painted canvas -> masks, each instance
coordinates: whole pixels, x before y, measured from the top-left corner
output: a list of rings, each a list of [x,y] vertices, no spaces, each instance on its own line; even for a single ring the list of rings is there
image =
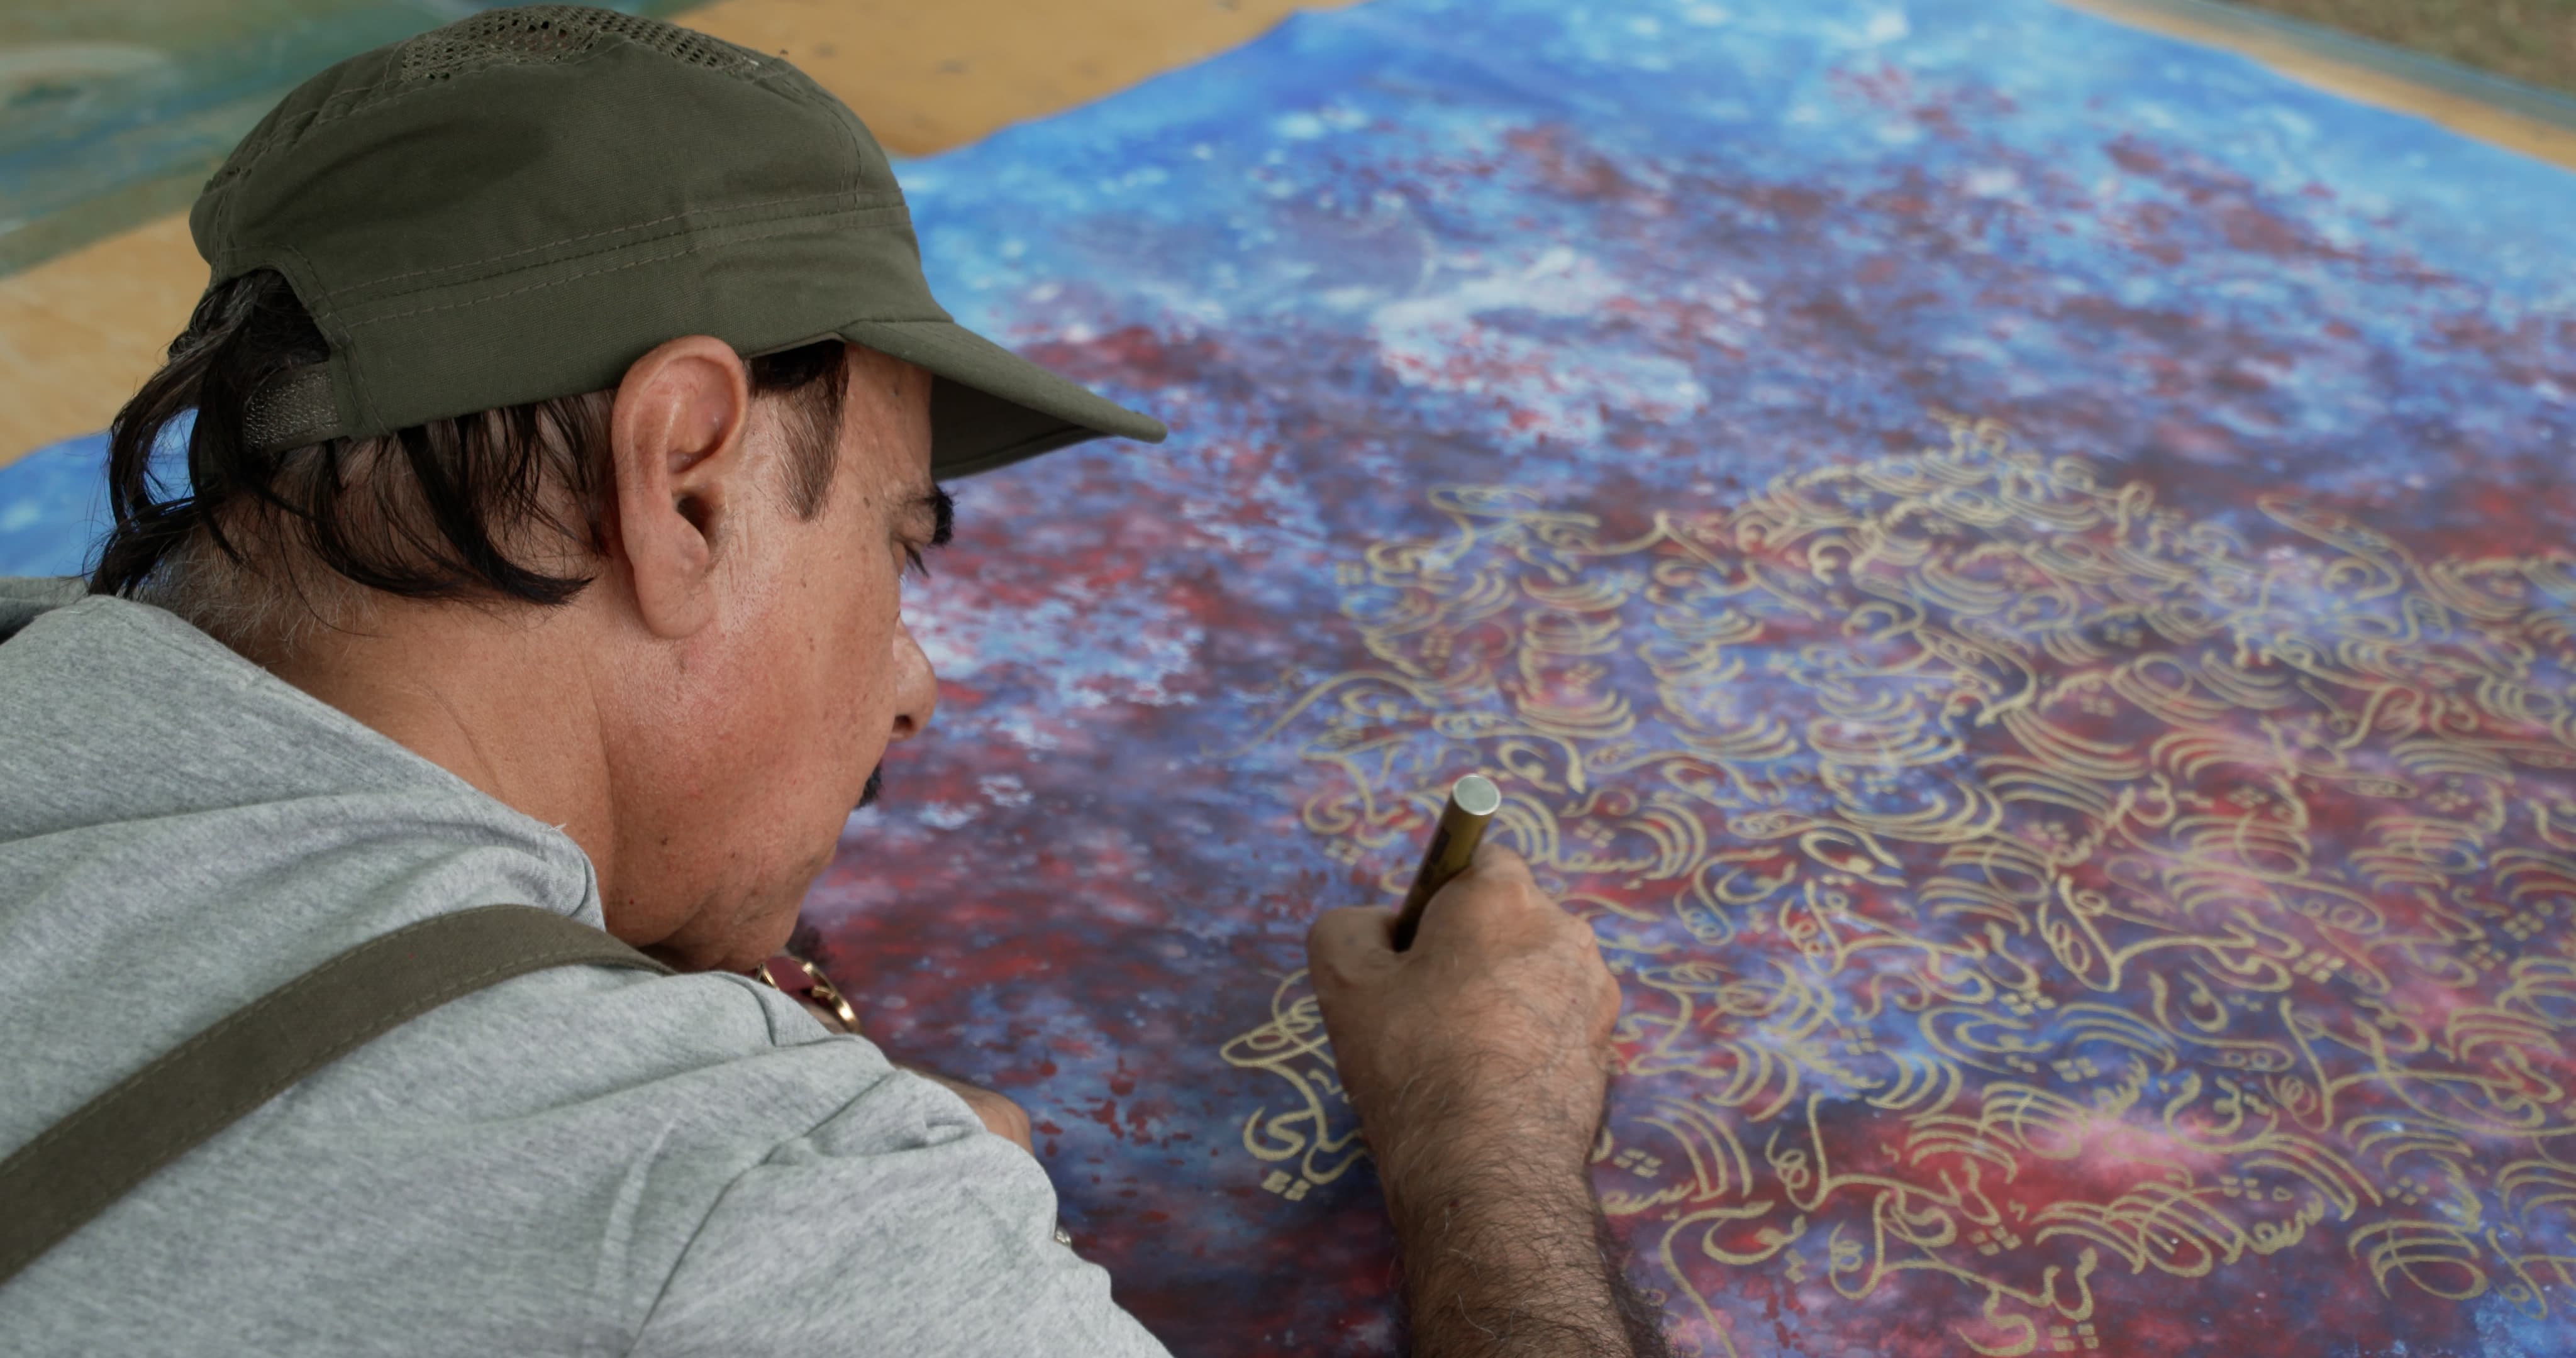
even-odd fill
[[[1633,1272],[1689,1354],[2541,1355],[2576,1350],[2576,472],[2576,176],[2037,0],[1376,0],[1105,102],[904,170],[935,282],[961,318],[1171,421],[1170,445],[1080,448],[960,485],[960,541],[907,607],[942,673],[942,704],[808,903],[810,941],[891,1052],[1002,1088],[1031,1108],[1077,1244],[1179,1353],[1378,1354],[1399,1345],[1391,1239],[1300,968],[1305,924],[1323,907],[1395,899],[1450,780],[1480,770],[1506,791],[1497,828],[1593,926],[1625,988],[1620,1081],[1592,1169]],[[0,500],[17,565],[73,539],[84,443],[10,473],[56,498]]]

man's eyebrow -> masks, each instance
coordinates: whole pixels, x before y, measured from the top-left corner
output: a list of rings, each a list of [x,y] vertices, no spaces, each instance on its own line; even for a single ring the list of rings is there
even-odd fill
[[[944,488],[935,485],[930,489],[915,496],[907,506],[908,513],[927,514],[932,518],[934,526],[929,542],[930,546],[944,546],[950,543],[953,533],[955,510],[954,500]]]

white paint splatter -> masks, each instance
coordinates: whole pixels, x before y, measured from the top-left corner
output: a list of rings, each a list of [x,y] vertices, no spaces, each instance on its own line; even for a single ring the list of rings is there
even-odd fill
[[[981,808],[943,803],[930,803],[921,807],[917,814],[918,819],[941,830],[956,830],[977,819]]]
[[[1984,167],[1969,172],[1964,179],[1964,187],[1969,194],[1981,197],[1999,197],[2015,193],[2021,186],[2021,179],[2013,169],[2001,167]]]

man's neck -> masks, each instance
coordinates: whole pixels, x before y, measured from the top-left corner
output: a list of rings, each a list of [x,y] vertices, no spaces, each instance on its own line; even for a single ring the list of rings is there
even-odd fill
[[[405,604],[383,609],[363,631],[332,632],[267,667],[280,678],[365,724],[506,805],[566,832],[585,851],[604,885],[613,877],[616,853],[608,742],[585,647],[568,643],[584,621],[566,611],[535,619],[494,615],[464,605]]]

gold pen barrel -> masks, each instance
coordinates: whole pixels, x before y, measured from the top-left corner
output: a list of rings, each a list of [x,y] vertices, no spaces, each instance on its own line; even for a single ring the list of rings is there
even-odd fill
[[[1397,917],[1392,945],[1399,951],[1410,948],[1424,910],[1437,891],[1470,864],[1479,845],[1487,822],[1502,804],[1496,784],[1481,775],[1468,774],[1454,784],[1417,873]]]

